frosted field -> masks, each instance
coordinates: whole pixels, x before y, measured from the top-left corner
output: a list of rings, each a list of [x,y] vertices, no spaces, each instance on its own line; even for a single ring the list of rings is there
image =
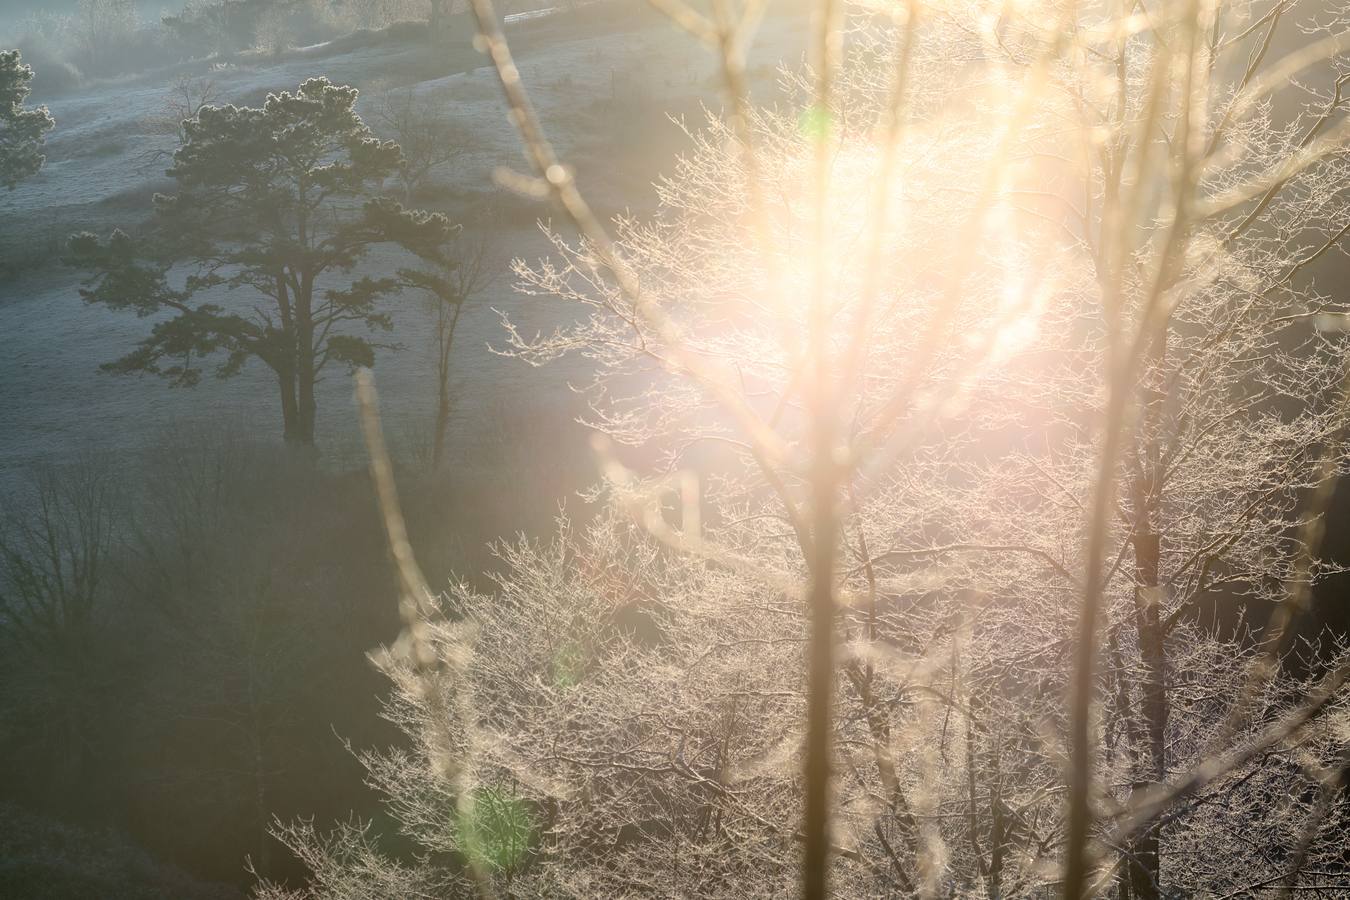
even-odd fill
[[[10,483],[32,461],[68,459],[84,451],[128,451],[154,442],[175,427],[225,422],[268,440],[280,434],[276,389],[266,368],[254,361],[234,380],[206,378],[194,389],[175,389],[156,379],[104,375],[97,368],[130,350],[151,324],[130,314],[86,306],[77,296],[81,274],[46,260],[59,255],[62,236],[83,228],[105,233],[115,225],[134,226],[146,215],[152,191],[169,187],[154,151],[171,149],[173,137],[156,132],[151,120],[162,113],[169,85],[134,82],[99,87],[48,102],[58,125],[48,140],[48,166],[36,177],[0,199],[0,251],[29,262],[0,287],[0,483]],[[639,96],[658,120],[666,98],[715,97],[710,57],[661,26],[598,33],[593,23],[519,41],[518,60],[553,141],[565,158],[604,160],[614,141],[596,123],[612,117],[606,104]],[[493,235],[495,282],[471,302],[460,322],[453,365],[458,402],[449,445],[453,456],[505,417],[554,416],[578,403],[569,385],[585,376],[580,362],[565,360],[541,371],[489,351],[504,338],[496,310],[507,312],[527,332],[551,330],[573,313],[560,303],[515,294],[508,267],[511,256],[537,257],[549,249],[529,213],[514,216]],[[339,55],[306,54],[272,64],[210,71],[222,102],[259,103],[269,90],[292,88],[305,78],[321,74],[362,89],[363,112],[383,90],[411,88],[444,100],[455,119],[471,123],[476,139],[475,151],[437,178],[451,187],[450,212],[492,190],[491,173],[498,166],[525,167],[490,69],[480,67],[423,82],[406,77],[419,68],[418,49],[379,45]],[[406,349],[377,357],[376,370],[392,440],[412,440],[427,424],[432,401],[428,321],[421,297],[407,295],[390,303],[396,328],[389,338]],[[334,369],[320,387],[319,441],[326,459],[340,465],[359,458],[359,445],[348,375]],[[621,188],[592,175],[590,197],[601,207],[615,208],[628,201]],[[360,271],[376,277],[406,263],[391,251],[375,251]],[[225,303],[248,302],[245,291],[221,293]]]
[[[151,322],[83,303],[77,295],[81,274],[58,266],[46,266],[0,283],[0,481],[9,482],[32,460],[64,460],[85,450],[124,451],[152,442],[174,427],[226,420],[268,439],[279,434],[279,410],[270,371],[257,362],[229,382],[206,377],[195,389],[173,389],[157,379],[104,375],[98,366],[130,350]],[[59,235],[81,227],[105,231],[117,223],[136,224],[166,163],[142,160],[148,151],[171,147],[171,136],[155,134],[145,124],[165,104],[166,86],[126,85],[101,88],[49,103],[57,122],[42,174],[0,198],[0,242],[24,251],[34,241],[38,253],[57,251]],[[462,434],[483,431],[504,408],[521,417],[576,401],[566,382],[581,371],[565,361],[543,372],[489,351],[504,336],[496,310],[508,312],[529,331],[554,328],[571,310],[514,293],[507,263],[512,255],[536,256],[548,249],[538,229],[524,218],[493,235],[495,280],[464,312],[455,341],[454,380],[459,397],[450,450],[463,452]],[[407,295],[391,303],[395,328],[389,339],[405,346],[400,352],[382,352],[375,367],[392,440],[410,440],[425,424],[433,400],[431,340],[423,298]],[[444,177],[463,195],[490,189],[490,172],[498,165],[523,166],[489,69],[413,83],[414,89],[444,97],[457,119],[472,122],[479,148]],[[258,103],[269,89],[291,88],[315,73],[362,88],[366,110],[391,71],[407,64],[415,51],[377,48],[335,57],[290,61],[259,69],[211,73],[225,100]],[[521,59],[543,109],[584,97],[592,89],[610,90],[610,66],[594,66],[598,54],[612,62],[638,48],[619,34],[564,42]],[[359,450],[347,371],[331,370],[320,387],[319,442],[326,458],[342,465]],[[405,262],[392,252],[376,250],[368,258],[362,273],[380,275]],[[551,122],[554,138],[565,153],[575,146],[577,129],[561,119]],[[229,303],[247,301],[246,291],[223,292]]]
[[[238,377],[222,381],[208,376],[195,388],[172,388],[156,378],[115,376],[99,373],[98,366],[132,347],[148,324],[132,315],[84,305],[77,296],[78,278],[67,276],[8,288],[0,314],[0,473],[11,478],[27,464],[41,459],[60,460],[86,450],[125,452],[155,441],[171,428],[226,423],[268,440],[280,436],[280,418],[275,381],[261,364],[252,364]],[[518,416],[553,405],[576,402],[562,373],[581,374],[566,361],[546,372],[491,353],[488,343],[500,344],[502,332],[494,306],[537,328],[552,328],[568,310],[514,294],[506,277],[486,290],[463,314],[456,340],[454,379],[459,397],[450,448],[463,447],[459,435],[484,430],[508,407]],[[393,441],[412,441],[426,424],[434,397],[434,386],[426,381],[434,366],[422,299],[409,295],[392,305],[395,327],[388,338],[406,349],[377,356],[376,375]],[[360,448],[351,402],[351,382],[343,369],[327,371],[319,392],[319,442],[326,458],[341,465]],[[500,235],[517,248],[542,244],[535,229],[517,229]]]

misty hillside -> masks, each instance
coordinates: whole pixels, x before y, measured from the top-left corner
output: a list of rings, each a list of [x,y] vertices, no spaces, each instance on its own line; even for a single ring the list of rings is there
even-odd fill
[[[72,16],[78,12],[81,0],[44,0],[40,4],[29,0],[3,0],[0,4],[0,34],[13,37],[25,31],[25,22],[37,16]],[[136,0],[133,7],[138,18],[144,21],[155,21],[164,14],[174,14],[180,12],[183,4],[176,2],[165,3],[158,0]]]
[[[0,899],[478,900],[939,898],[993,900],[1350,897],[1350,7],[1327,0],[1209,0],[1121,5],[1039,0],[134,0],[0,2]]]
[[[243,401],[250,391],[209,380],[190,394],[145,382],[136,389],[97,373],[98,365],[126,352],[141,324],[79,304],[80,274],[62,265],[63,243],[71,233],[133,227],[149,217],[153,192],[164,189],[182,92],[208,87],[216,103],[254,104],[317,73],[361,89],[360,110],[370,115],[389,96],[438,104],[470,140],[453,165],[440,166],[418,202],[460,220],[492,210],[491,252],[500,271],[511,256],[545,252],[532,207],[493,186],[494,168],[523,166],[493,75],[473,48],[463,18],[446,47],[428,48],[408,26],[273,58],[253,56],[233,63],[202,62],[77,90],[45,101],[61,125],[48,141],[43,172],[0,198],[6,216],[25,225],[0,232],[9,287],[0,298],[0,367],[8,388],[0,402],[0,426],[7,435],[0,452],[9,473],[34,460],[58,458],[76,448],[123,449],[141,446],[163,429],[227,417],[245,423],[266,415],[266,407]],[[702,120],[702,102],[717,103],[712,61],[692,47],[668,47],[659,19],[636,4],[621,3],[533,20],[517,25],[522,69],[533,78],[552,138],[579,170],[602,209],[642,208],[656,200],[650,182],[671,163],[681,135],[667,114]],[[505,406],[566,421],[570,394],[564,383],[542,396],[528,371],[492,356],[487,347],[501,336],[495,310],[524,310],[522,321],[543,330],[562,316],[548,305],[523,301],[504,273],[467,315],[453,374],[464,399],[456,408],[460,435],[481,433],[477,423]],[[409,348],[380,371],[390,388],[391,421],[414,415],[429,402],[417,382],[426,344],[416,336],[423,311],[412,302],[396,309],[393,339]],[[355,421],[336,414],[325,421],[325,442],[338,459],[357,452]],[[326,387],[325,405],[344,410],[350,389],[340,380]],[[618,127],[616,116],[637,116],[637,127]],[[778,27],[787,47],[794,41],[785,24]]]

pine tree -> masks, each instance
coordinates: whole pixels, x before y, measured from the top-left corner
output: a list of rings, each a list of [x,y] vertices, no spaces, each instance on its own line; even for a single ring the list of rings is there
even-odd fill
[[[251,358],[263,362],[277,378],[285,439],[292,444],[313,445],[316,413],[315,384],[330,365],[370,366],[380,345],[368,333],[389,330],[392,321],[379,302],[402,288],[400,278],[350,277],[371,246],[393,243],[423,260],[444,264],[453,229],[445,216],[410,210],[376,193],[385,180],[398,172],[402,157],[397,143],[378,140],[355,112],[356,89],[313,77],[295,91],[270,95],[262,107],[206,106],[185,125],[185,138],[167,174],[177,182],[177,193],[155,197],[157,229],[142,240],[116,230],[106,242],[86,232],[71,239],[72,261],[94,272],[80,293],[86,301],[147,316],[169,313],[133,351],[103,368],[118,374],[152,373],[184,386],[199,382],[206,357],[224,355],[215,370],[218,377],[233,377]],[[243,287],[251,296],[242,303],[227,303],[221,294]],[[193,268],[181,283],[169,273],[182,262]]]
[[[19,50],[0,51],[0,183],[11,190],[21,181],[37,173],[45,162],[42,149],[46,133],[54,127],[55,122],[45,106],[29,109],[24,104],[30,92],[33,73],[31,67],[22,64]]]

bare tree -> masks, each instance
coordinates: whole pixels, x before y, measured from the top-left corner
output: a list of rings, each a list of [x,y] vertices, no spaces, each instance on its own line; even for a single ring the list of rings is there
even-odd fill
[[[314,538],[313,525],[331,515],[323,510],[336,493],[313,468],[268,447],[251,444],[236,431],[220,427],[165,435],[143,464],[154,476],[141,482],[135,516],[122,526],[130,535],[125,591],[135,599],[145,682],[136,695],[136,721],[143,740],[159,748],[155,767],[138,787],[165,819],[166,831],[191,831],[184,823],[207,820],[221,839],[246,848],[259,873],[270,874],[276,845],[269,832],[279,808],[285,808],[290,781],[341,756],[341,748],[306,735],[307,726],[327,735],[326,724],[308,718],[321,695],[314,688],[342,674],[339,629],[316,633],[314,625],[326,615],[349,622],[355,614],[350,601],[362,594],[351,571],[370,565],[333,554],[332,538]]]
[[[1321,799],[1339,770],[1347,697],[1343,651],[1323,651],[1331,675],[1302,683],[1281,669],[1285,611],[1255,645],[1205,629],[1194,611],[1205,599],[1255,598],[1295,610],[1332,566],[1316,559],[1330,486],[1345,463],[1345,346],[1343,305],[1322,293],[1311,275],[1344,238],[1340,34],[1271,58],[1269,34],[1292,7],[1186,5],[1155,19],[1125,8],[905,4],[887,26],[843,25],[835,3],[820,4],[810,69],[784,78],[788,96],[776,107],[751,107],[743,60],[762,8],[715,4],[711,17],[673,0],[658,5],[718,56],[729,100],[660,187],[661,215],[601,225],[541,129],[488,0],[473,4],[534,173],[502,179],[559,203],[580,239],[552,231],[553,257],[514,267],[522,290],[575,303],[577,325],[539,336],[509,327],[511,352],[536,365],[576,352],[593,362],[592,424],[605,438],[607,514],[583,533],[567,528],[554,546],[503,548],[508,567],[493,598],[456,588],[438,602],[414,575],[403,576],[406,639],[381,658],[397,687],[393,710],[418,750],[366,758],[369,770],[421,847],[468,854],[476,888],[548,895],[804,896],[1105,894],[1147,897],[1294,883],[1307,859],[1334,860],[1339,811]],[[473,810],[475,797],[521,806],[534,834],[523,853],[474,855],[464,831],[445,830],[443,809]],[[303,858],[320,862],[319,896],[340,895],[340,875],[379,893],[356,832],[289,831]],[[1330,64],[1330,89],[1280,119],[1266,100],[1300,71]],[[410,567],[392,499],[386,495],[392,545]],[[644,447],[653,468],[627,470],[624,447]],[[426,868],[423,884],[455,874]]]
[[[133,0],[79,0],[71,25],[75,51],[78,55],[80,70],[86,73],[105,76],[126,70],[128,62],[126,57],[134,54],[136,49],[134,37],[141,26],[138,10]]]
[[[434,172],[459,161],[474,148],[476,142],[470,129],[445,112],[445,104],[431,95],[409,89],[385,92],[377,101],[372,117],[375,128],[399,145],[403,153],[398,174],[403,185],[405,202],[410,202],[415,193],[423,189]]]
[[[478,229],[473,237],[466,236],[461,228],[443,262],[416,270],[402,270],[400,276],[408,287],[420,290],[424,295],[432,323],[436,393],[430,458],[433,470],[441,469],[453,405],[453,389],[451,369],[455,336],[465,305],[491,283],[494,274],[490,265],[492,246],[489,236],[491,214],[478,218]]]
[[[111,647],[102,638],[115,613],[108,587],[111,558],[118,541],[115,525],[118,502],[110,467],[102,460],[90,458],[69,467],[37,469],[28,492],[8,497],[0,524],[0,641],[6,660],[7,680],[13,687],[5,699],[19,702],[4,715],[15,731],[8,740],[25,739],[40,753],[64,760],[58,794],[76,799],[88,786],[89,767],[101,748],[96,723],[101,710],[99,700],[115,672],[106,664]]]
[[[450,8],[454,4],[449,0],[430,0],[429,5],[428,25],[434,34],[443,33],[447,27]]]
[[[171,161],[175,152],[187,142],[186,122],[197,118],[203,108],[215,106],[220,99],[219,89],[214,80],[208,77],[196,77],[184,74],[175,77],[158,110],[146,118],[145,123],[153,133],[171,136],[173,140],[172,146],[147,150],[142,156],[142,164],[147,168]]]

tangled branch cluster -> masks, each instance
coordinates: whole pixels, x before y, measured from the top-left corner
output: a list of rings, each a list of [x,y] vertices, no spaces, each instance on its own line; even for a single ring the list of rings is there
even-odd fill
[[[1164,7],[912,2],[846,18],[825,2],[810,68],[784,72],[780,106],[754,109],[745,97],[744,51],[763,8],[715,3],[711,18],[676,0],[656,4],[719,55],[728,90],[727,113],[690,132],[693,148],[660,186],[661,214],[601,228],[540,131],[486,0],[474,5],[543,190],[561,202],[582,238],[554,234],[551,260],[515,264],[521,290],[580,310],[577,326],[534,337],[507,324],[511,353],[537,365],[576,352],[593,362],[591,425],[614,444],[594,523],[564,526],[551,546],[504,546],[500,589],[489,597],[455,588],[417,628],[458,677],[427,672],[414,655],[384,657],[398,690],[389,711],[414,741],[412,751],[365,757],[373,780],[426,858],[412,867],[385,861],[357,828],[283,833],[317,874],[313,896],[439,896],[451,887],[514,896],[786,896],[895,896],[1237,896],[1254,890],[1350,884],[1342,846],[1348,714],[1343,648],[1293,646],[1288,626],[1318,580],[1340,570],[1317,556],[1330,485],[1345,466],[1346,304],[1318,286],[1317,271],[1345,251],[1344,31],[1277,53],[1274,38],[1304,21],[1293,3],[1172,4]],[[1238,608],[1277,610],[1257,637],[1233,625]],[[436,774],[446,740],[457,750],[455,779]],[[1285,664],[1295,649],[1318,661],[1309,675]],[[655,461],[638,472],[618,459]]]

